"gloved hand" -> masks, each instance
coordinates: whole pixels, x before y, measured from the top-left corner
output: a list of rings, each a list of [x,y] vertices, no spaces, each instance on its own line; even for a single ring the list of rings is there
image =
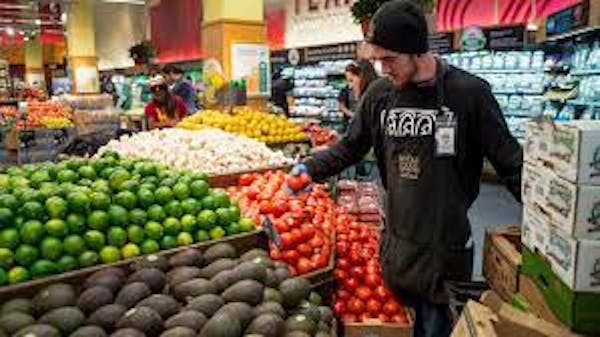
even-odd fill
[[[299,176],[303,173],[308,173],[308,167],[303,163],[299,163],[294,166],[290,172],[290,175],[295,176]]]
[[[294,166],[290,172],[286,180],[286,184],[285,189],[288,194],[294,194],[294,195],[309,191],[311,190],[312,186],[312,178],[308,172],[308,167],[304,164],[301,163]]]

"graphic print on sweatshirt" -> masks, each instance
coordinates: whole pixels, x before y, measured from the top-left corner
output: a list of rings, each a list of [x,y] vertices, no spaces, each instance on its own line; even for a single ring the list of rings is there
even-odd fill
[[[381,125],[385,136],[402,138],[407,137],[417,137],[432,136],[434,131],[436,118],[437,114],[437,110],[431,109],[409,108],[395,108],[385,111],[381,115]]]

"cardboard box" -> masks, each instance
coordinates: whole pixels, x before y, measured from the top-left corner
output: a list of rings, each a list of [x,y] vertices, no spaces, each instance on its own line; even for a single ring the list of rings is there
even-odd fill
[[[369,322],[351,323],[344,323],[344,336],[347,337],[413,337],[413,321],[408,314],[409,320],[409,324],[387,323],[383,323],[377,320],[367,321]]]
[[[576,120],[578,121],[559,122],[555,123],[555,127],[552,133],[550,152],[547,158],[541,158],[552,164],[558,175],[572,182],[580,184],[600,185],[600,121]]]
[[[493,231],[486,231],[484,245],[483,268],[483,274],[490,285],[504,300],[510,300],[518,290],[518,282],[520,271],[521,262],[520,245],[516,246],[511,241],[510,236],[520,236],[518,227],[508,227],[510,228]]]
[[[553,124],[549,122],[539,121],[528,121],[525,126],[525,141],[523,151],[524,149],[524,160],[529,163],[536,164],[542,161],[549,160],[550,148],[551,146],[552,132],[554,128]]]
[[[532,250],[545,255],[550,231],[550,224],[546,215],[536,206],[524,205],[523,209],[522,226],[522,243]]]
[[[535,164],[525,163],[522,174],[522,199],[524,204],[531,205],[543,205],[546,201],[548,190],[548,185],[550,177],[556,176],[549,168],[544,166],[540,163]]]
[[[553,271],[572,289],[576,291],[600,293],[600,241],[588,240],[576,240],[560,230],[553,228],[550,232],[546,249],[545,255],[550,262]]]

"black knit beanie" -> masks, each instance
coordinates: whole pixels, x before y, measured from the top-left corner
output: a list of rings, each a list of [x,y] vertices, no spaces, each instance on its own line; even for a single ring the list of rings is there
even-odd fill
[[[383,4],[373,16],[369,33],[367,35],[366,41],[385,49],[396,52],[406,54],[425,54],[428,50],[428,29],[426,20],[423,11],[415,4],[410,0],[392,0]]]

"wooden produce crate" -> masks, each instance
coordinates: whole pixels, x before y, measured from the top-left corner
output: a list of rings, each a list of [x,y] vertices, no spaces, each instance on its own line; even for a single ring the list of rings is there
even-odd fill
[[[523,258],[522,273],[531,278],[542,295],[545,301],[552,312],[563,323],[574,331],[580,333],[596,335],[600,334],[600,294],[596,293],[576,292],[569,288],[552,270],[550,263],[542,256],[533,252],[524,246],[522,250]],[[520,283],[527,284],[526,280]]]
[[[392,323],[384,323],[377,320],[367,321],[369,322],[351,323],[344,323],[343,326],[344,331],[343,336],[348,337],[412,337],[414,332],[414,322],[410,314],[406,314],[409,320],[408,324]]]
[[[564,325],[551,310],[544,297],[544,295],[537,286],[534,280],[527,275],[521,274],[519,277],[519,294],[526,302],[528,311],[549,322],[559,325]]]
[[[118,267],[123,268],[128,266],[138,260],[147,258],[147,255],[125,260],[110,264],[104,264],[38,279],[9,286],[0,287],[0,303],[15,298],[22,297],[29,298],[33,296],[42,289],[52,284],[59,283],[66,283],[75,285],[80,284],[89,276],[97,271],[111,267]],[[183,247],[179,247],[171,250],[160,251],[154,255],[169,257],[183,250],[191,248],[198,249],[203,252],[210,247],[219,243],[228,243],[234,246],[238,251],[241,254],[254,248],[262,248],[267,249],[267,240],[266,236],[262,230],[257,230],[252,232],[235,235],[216,240],[198,243]]]
[[[521,255],[520,230],[518,226],[512,226],[510,227],[493,231],[486,231],[484,245],[483,268],[483,275],[489,283],[492,289],[496,291],[505,301],[509,301],[518,290],[520,270],[522,262]]]
[[[247,171],[221,175],[209,176],[209,185],[213,188],[222,188],[234,186],[237,186],[238,184],[239,177],[245,174],[259,173],[260,174],[273,170],[282,170],[287,171],[291,170],[292,166],[284,166],[280,167],[273,167]]]

